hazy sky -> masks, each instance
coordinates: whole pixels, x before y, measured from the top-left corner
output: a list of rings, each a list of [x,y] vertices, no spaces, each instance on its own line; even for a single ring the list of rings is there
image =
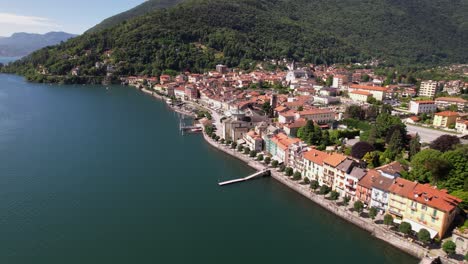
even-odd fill
[[[129,9],[145,1],[146,0],[77,0],[73,1],[69,0],[0,0],[0,36],[9,36],[15,32],[44,33],[51,31],[63,31],[71,33],[80,34],[101,21],[108,17]]]

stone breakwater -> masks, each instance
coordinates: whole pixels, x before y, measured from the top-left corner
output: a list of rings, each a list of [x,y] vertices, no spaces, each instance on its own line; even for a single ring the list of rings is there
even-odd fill
[[[271,176],[276,180],[287,186],[311,200],[325,209],[339,216],[343,219],[371,233],[375,237],[388,243],[420,259],[427,255],[427,250],[424,248],[409,241],[404,238],[397,235],[385,227],[380,226],[376,224],[370,219],[360,217],[355,213],[351,212],[346,208],[338,205],[333,201],[325,199],[322,195],[315,194],[307,185],[302,185],[272,168],[271,172]],[[221,144],[213,140],[203,132],[204,139],[211,145],[216,148],[245,162],[251,167],[257,170],[262,170],[268,167],[267,166],[223,144]]]

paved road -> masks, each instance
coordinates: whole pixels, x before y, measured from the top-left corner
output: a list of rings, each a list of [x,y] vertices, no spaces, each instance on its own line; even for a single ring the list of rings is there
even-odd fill
[[[414,134],[418,133],[421,139],[421,142],[429,143],[436,139],[437,138],[442,135],[448,134],[453,135],[451,133],[422,127],[410,125],[411,124],[407,124],[407,129],[409,134]],[[459,136],[457,134],[453,134],[454,135],[455,135]]]

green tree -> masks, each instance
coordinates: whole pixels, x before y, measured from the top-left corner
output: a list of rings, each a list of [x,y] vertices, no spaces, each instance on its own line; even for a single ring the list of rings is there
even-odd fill
[[[279,167],[279,171],[282,172],[284,172],[286,168],[287,167],[283,164],[282,163]]]
[[[384,216],[383,223],[388,226],[393,225],[393,216],[389,214],[387,214]]]
[[[244,151],[243,150],[243,146],[242,145],[238,145],[237,147],[237,151],[240,152]]]
[[[330,86],[332,85],[333,81],[333,76],[328,76],[326,80],[326,81],[325,85],[329,87]]]
[[[254,157],[256,157],[257,153],[255,150],[251,150],[249,153],[249,156],[253,158]]]
[[[429,231],[423,228],[421,229],[420,229],[417,236],[418,236],[418,240],[419,240],[424,243],[428,243],[429,242],[431,238],[430,239],[430,235]]]
[[[456,245],[453,241],[449,240],[448,240],[443,243],[442,248],[445,253],[449,255],[454,254],[456,251]]]
[[[407,235],[411,232],[412,228],[411,224],[407,222],[402,222],[399,226],[399,232],[403,233],[403,234]]]
[[[375,144],[377,140],[378,135],[377,134],[377,129],[375,125],[372,125],[371,130],[370,128],[369,134],[367,140],[368,143],[372,145],[376,145]]]
[[[271,159],[268,155],[266,158],[265,156],[264,162],[267,166],[268,165],[271,163]]]
[[[297,181],[303,178],[302,177],[302,176],[300,172],[299,171],[295,171],[297,172],[294,172],[293,176],[293,180]]]
[[[264,160],[264,156],[261,154],[260,153],[257,157],[257,160],[260,161]]]
[[[319,188],[320,186],[319,187],[319,182],[315,180],[312,180],[310,183],[310,188],[313,190],[315,190]]]
[[[271,162],[273,168],[277,168],[278,166],[278,161],[277,160],[273,160],[272,163]]]
[[[371,207],[369,210],[369,216],[373,221],[377,215],[378,212],[376,208],[375,207]]]
[[[343,197],[343,203],[346,207],[347,206],[349,205],[349,201],[351,200],[350,196],[346,195]]]
[[[364,155],[363,159],[366,163],[368,168],[375,168],[380,166],[379,156],[379,152],[375,151],[371,152],[369,152]]]
[[[293,175],[294,171],[293,172],[293,168],[289,167],[288,166],[285,170],[285,175],[289,177]]]
[[[453,135],[442,135],[436,139],[430,144],[430,148],[443,152],[445,152],[453,149],[456,145],[460,144],[460,140],[457,136]]]
[[[361,214],[364,208],[364,206],[362,202],[360,201],[356,201],[353,206],[354,210],[359,214]]]
[[[244,149],[244,154],[248,155],[250,153],[250,149],[248,147],[244,147],[243,151]]]
[[[330,200],[337,200],[339,197],[339,193],[336,191],[331,191],[330,196]]]
[[[237,147],[237,143],[236,142],[232,142],[231,144],[231,148],[234,149]]]
[[[326,185],[322,185],[319,190],[319,194],[324,195],[328,194],[330,192],[330,188]]]
[[[421,148],[420,137],[418,133],[417,132],[416,136],[411,139],[409,145],[410,143],[409,149],[409,155],[410,159],[414,156],[419,152],[420,152]]]

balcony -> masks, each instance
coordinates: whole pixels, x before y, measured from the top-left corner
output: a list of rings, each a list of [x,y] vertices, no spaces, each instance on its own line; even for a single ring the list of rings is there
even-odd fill
[[[392,208],[389,208],[389,212],[394,215],[401,217],[403,217],[403,216],[399,211],[398,209],[398,211]]]

